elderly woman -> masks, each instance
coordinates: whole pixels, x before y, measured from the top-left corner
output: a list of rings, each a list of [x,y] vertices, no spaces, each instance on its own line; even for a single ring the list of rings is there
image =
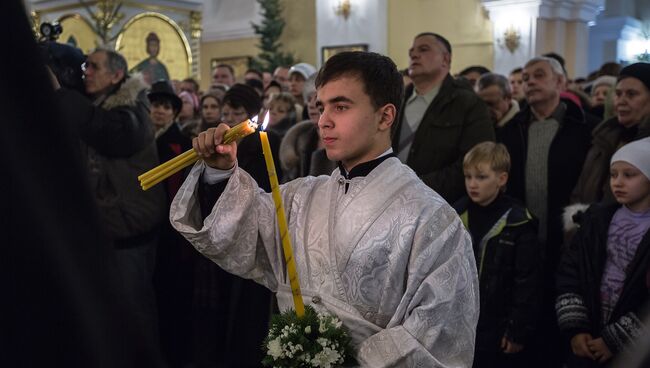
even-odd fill
[[[580,177],[572,195],[572,203],[582,203],[587,204],[602,201],[613,202],[614,198],[609,187],[609,166],[610,160],[615,151],[626,143],[650,136],[650,63],[635,63],[622,69],[616,84],[614,94],[614,108],[616,116],[599,124],[593,131],[592,147],[587,156]]]

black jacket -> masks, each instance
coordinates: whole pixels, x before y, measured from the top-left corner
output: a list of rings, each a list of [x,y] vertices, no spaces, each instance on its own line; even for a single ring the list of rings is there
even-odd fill
[[[251,134],[237,143],[237,156],[238,166],[244,170],[253,177],[259,186],[267,192],[271,192],[271,188],[259,134]],[[280,183],[282,179],[282,170],[279,161],[279,150],[281,141],[278,135],[271,131],[267,131],[270,147],[273,155],[276,172]]]
[[[542,249],[537,242],[537,222],[525,208],[514,199],[501,195],[498,200],[504,201],[509,208],[492,226],[481,242],[485,244],[482,248],[482,254],[478,254],[479,244],[474,245],[479,275],[480,299],[480,315],[477,329],[476,350],[500,351],[500,340],[505,335],[514,342],[526,345],[535,332],[541,294]],[[464,197],[454,205],[464,224],[469,231],[469,219],[472,215],[469,197]]]
[[[426,184],[437,192],[450,204],[462,197],[464,190],[462,163],[464,156],[473,146],[484,141],[494,141],[495,137],[494,127],[489,117],[488,110],[484,103],[471,89],[466,83],[454,80],[449,74],[443,82],[438,94],[428,107],[417,130],[406,162]],[[399,109],[392,141],[394,151],[398,154],[401,126],[404,122],[405,103],[411,95],[415,87],[411,86],[407,88],[402,108]]]
[[[192,142],[191,138],[185,135],[177,122],[173,122],[165,131],[156,138],[156,144],[159,158],[161,163],[166,162],[187,151],[188,150],[192,149]],[[186,170],[178,172],[164,181],[169,201],[168,207],[176,193],[182,184],[189,169],[187,167]]]
[[[569,202],[570,196],[575,186],[591,143],[591,133],[592,123],[586,119],[582,109],[569,100],[561,99],[566,106],[563,121],[559,122],[560,126],[550,145],[548,160],[548,179],[546,253],[550,273],[554,272],[559,256],[560,247],[562,243],[562,210]],[[528,130],[531,123],[532,112],[530,106],[526,106],[502,129],[497,132],[497,140],[507,146],[511,159],[511,167],[507,193],[526,204],[526,161],[528,146]]]
[[[646,233],[639,244],[633,259],[628,267],[623,289],[616,305],[607,323],[602,323],[600,295],[601,281],[607,256],[607,244],[610,222],[620,205],[616,204],[594,204],[582,215],[580,229],[564,253],[557,274],[557,290],[558,294],[556,306],[559,326],[568,339],[579,333],[590,333],[595,338],[601,336],[612,353],[616,354],[629,343],[630,336],[636,336],[642,332],[644,317],[648,316],[650,297],[650,232]]]
[[[106,233],[114,242],[117,247],[132,247],[151,243],[155,240],[159,224],[166,218],[164,194],[162,187],[158,185],[147,191],[142,190],[136,177],[159,164],[152,124],[148,116],[148,110],[143,92],[146,87],[140,78],[129,77],[97,105],[84,96],[75,91],[62,89],[57,92],[57,98],[66,121],[74,126],[86,148],[91,190],[94,194]]]

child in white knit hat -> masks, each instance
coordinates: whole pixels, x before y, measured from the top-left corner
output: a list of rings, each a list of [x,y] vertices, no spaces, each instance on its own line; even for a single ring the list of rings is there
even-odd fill
[[[610,167],[610,183],[612,191],[618,203],[613,205],[593,204],[584,215],[580,227],[569,248],[565,250],[557,275],[558,293],[556,307],[560,329],[571,339],[572,355],[567,363],[569,367],[595,367],[608,361],[622,350],[634,343],[634,338],[647,328],[643,322],[648,312],[650,269],[650,169],[650,137],[624,145],[612,156]]]

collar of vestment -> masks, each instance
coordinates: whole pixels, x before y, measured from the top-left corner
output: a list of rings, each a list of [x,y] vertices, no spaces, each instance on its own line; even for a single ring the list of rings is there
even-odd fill
[[[375,168],[385,160],[391,157],[396,157],[391,147],[389,149],[373,160],[362,163],[356,166],[348,173],[343,166],[341,160],[337,163],[341,174],[345,179],[349,180],[356,177],[362,177],[366,176]]]

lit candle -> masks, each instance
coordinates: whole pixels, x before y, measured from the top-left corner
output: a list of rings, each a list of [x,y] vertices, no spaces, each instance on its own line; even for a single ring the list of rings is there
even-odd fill
[[[277,176],[267,133],[261,130],[260,136],[266,165],[272,190],[272,195],[276,210],[276,214],[281,238],[286,265],[291,287],[295,309],[298,317],[304,316],[304,304],[300,289],[299,281],[292,249],[290,235],[288,229]],[[269,115],[267,111],[263,125],[264,130],[268,124]]]
[[[245,137],[255,132],[258,126],[257,121],[257,115],[251,119],[248,119],[234,126],[227,131],[224,135],[222,144],[228,144],[234,141]]]
[[[194,150],[190,149],[182,154],[146,172],[138,177],[143,190],[147,190],[184,168],[195,163],[199,158]],[[230,128],[223,136],[222,144],[228,144],[232,142],[243,138],[255,132],[258,127],[258,115],[250,119],[248,119]]]

